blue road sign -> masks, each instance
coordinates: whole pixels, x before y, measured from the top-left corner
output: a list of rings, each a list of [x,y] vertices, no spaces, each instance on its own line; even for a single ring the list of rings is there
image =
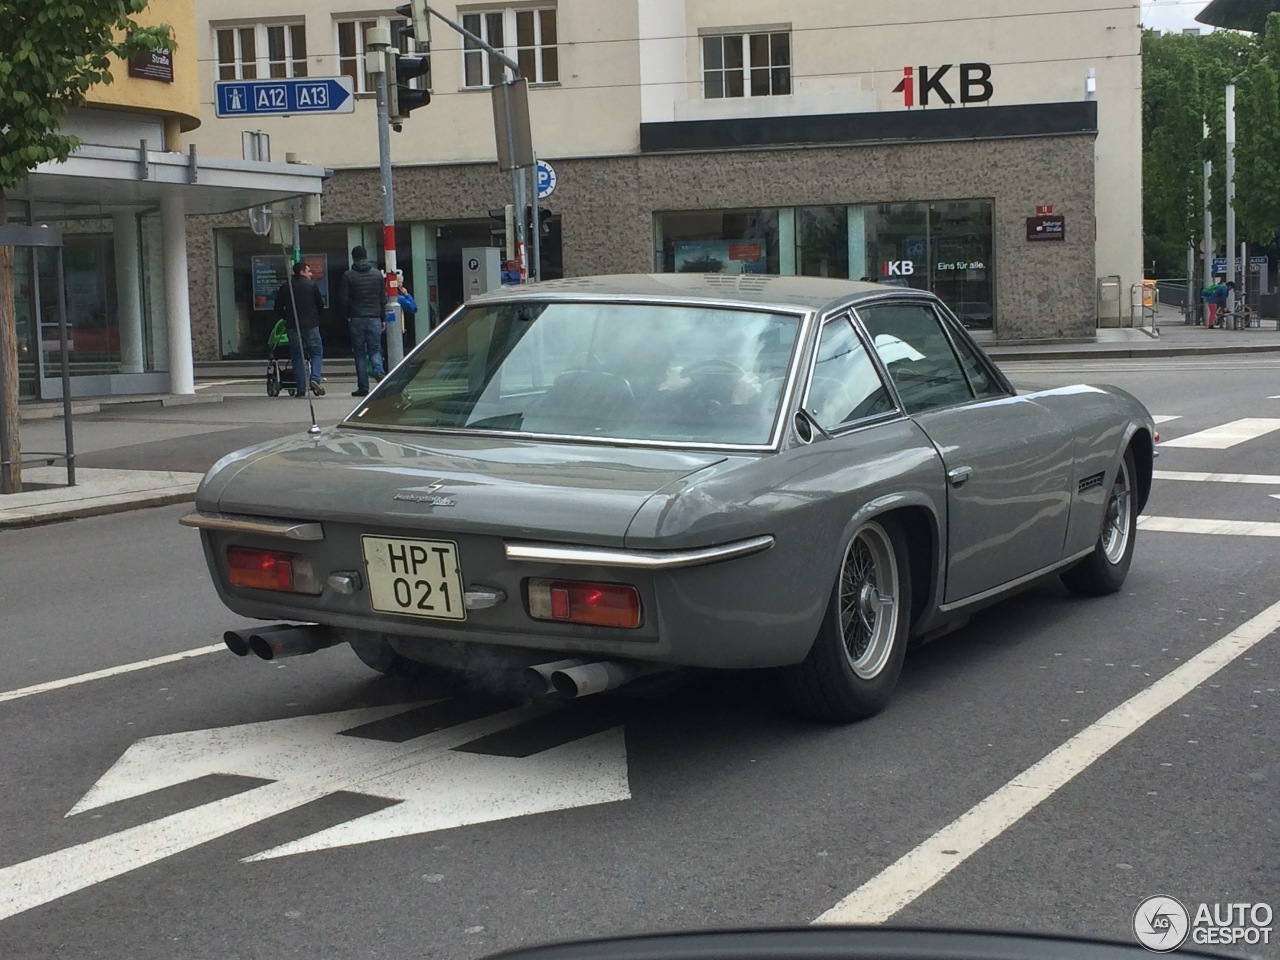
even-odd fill
[[[351,77],[342,76],[335,78],[304,78],[261,80],[242,80],[220,81],[215,84],[216,116],[231,117],[323,113],[353,113],[355,106]]]
[[[1250,272],[1256,272],[1269,268],[1269,258],[1265,256],[1255,256],[1249,258],[1249,264]],[[1212,269],[1214,274],[1224,275],[1226,271],[1227,265],[1225,257],[1215,257],[1212,262]],[[1239,259],[1237,256],[1237,269],[1239,266]]]
[[[544,199],[552,195],[557,185],[557,175],[552,165],[543,160],[538,160],[536,168],[537,180],[537,195],[539,200]]]

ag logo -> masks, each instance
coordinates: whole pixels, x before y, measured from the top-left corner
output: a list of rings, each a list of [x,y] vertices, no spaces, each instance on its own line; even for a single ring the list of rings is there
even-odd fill
[[[907,67],[903,68],[903,78],[892,92],[902,94],[905,106],[909,108],[916,105],[917,93],[920,107],[930,105],[932,94],[944,104],[953,105],[956,99],[942,82],[954,65],[947,64],[932,70],[929,66]],[[959,97],[962,104],[989,102],[992,98],[994,91],[991,81],[991,64],[976,62],[959,64]]]
[[[1150,951],[1163,953],[1175,950],[1186,941],[1190,927],[1190,917],[1185,907],[1177,899],[1166,896],[1152,896],[1143,901],[1136,910],[1133,920],[1134,933],[1139,942]]]
[[[882,275],[887,276],[913,276],[915,272],[914,267],[914,262],[910,260],[902,260],[900,261],[886,261],[883,266],[882,271]]]

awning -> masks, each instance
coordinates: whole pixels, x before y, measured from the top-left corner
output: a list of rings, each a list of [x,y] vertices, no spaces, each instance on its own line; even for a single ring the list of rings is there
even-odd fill
[[[1195,18],[1198,22],[1217,27],[1259,33],[1265,30],[1268,14],[1280,11],[1280,0],[1213,0]]]
[[[19,186],[6,192],[8,198],[73,207],[82,206],[97,211],[113,208],[157,207],[166,196],[182,195],[187,215],[202,215],[227,213],[301,196],[321,195],[324,181],[331,171],[313,165],[198,157],[194,148],[187,154],[122,147],[83,145],[65,163],[46,163],[35,169]]]

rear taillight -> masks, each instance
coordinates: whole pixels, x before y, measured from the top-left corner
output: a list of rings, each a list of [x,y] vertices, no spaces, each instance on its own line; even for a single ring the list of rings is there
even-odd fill
[[[295,554],[240,547],[230,547],[227,552],[230,583],[234,586],[255,589],[318,595],[321,591],[310,561]]]
[[[528,583],[528,603],[530,616],[536,619],[629,629],[639,627],[641,622],[641,606],[638,592],[634,587],[622,584],[540,579],[531,579]]]

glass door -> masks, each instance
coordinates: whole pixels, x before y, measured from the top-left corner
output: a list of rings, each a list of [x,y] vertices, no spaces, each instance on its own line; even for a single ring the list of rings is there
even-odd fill
[[[36,334],[38,327],[38,306],[35,295],[34,280],[34,260],[31,247],[14,247],[13,252],[13,273],[19,396],[20,401],[39,398],[38,388],[39,372],[38,368],[39,350]]]

